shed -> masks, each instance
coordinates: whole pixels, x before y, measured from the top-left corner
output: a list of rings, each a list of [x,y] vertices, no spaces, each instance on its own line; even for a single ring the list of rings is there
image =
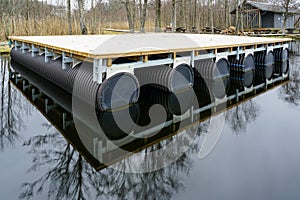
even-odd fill
[[[243,14],[243,18],[244,28],[248,29],[265,28],[283,29],[284,19],[285,8],[279,6],[272,3],[264,3],[249,1],[247,1],[240,5],[240,13]],[[286,28],[289,29],[294,29],[299,21],[300,10],[299,9],[290,9],[287,21]],[[236,9],[235,9],[231,12],[232,16],[236,14]]]

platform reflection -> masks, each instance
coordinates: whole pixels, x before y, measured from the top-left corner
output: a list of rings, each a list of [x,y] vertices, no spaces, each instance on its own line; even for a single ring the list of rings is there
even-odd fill
[[[253,86],[251,90],[230,92],[225,98],[212,97],[207,86],[214,84],[203,79],[196,79],[194,87],[177,93],[172,93],[148,86],[141,88],[141,96],[138,102],[127,107],[103,112],[96,111],[98,124],[92,124],[86,116],[76,116],[76,124],[74,120],[72,101],[72,95],[31,71],[12,61],[11,62],[12,71],[10,80],[21,93],[26,96],[28,101],[40,111],[47,119],[64,137],[68,141],[63,154],[74,154],[70,150],[70,145],[79,152],[78,159],[84,158],[94,169],[100,170],[109,166],[113,166],[119,169],[129,166],[130,159],[148,160],[146,156],[137,158],[136,152],[155,152],[172,143],[177,145],[169,149],[169,156],[162,159],[162,163],[151,163],[155,169],[159,169],[177,160],[187,151],[196,150],[207,156],[217,142],[219,135],[209,134],[208,129],[211,117],[227,112],[225,117],[231,121],[233,132],[238,133],[259,115],[259,107],[253,103],[251,99],[289,80],[285,77],[274,77],[273,81],[260,82]],[[203,144],[203,140],[212,141],[208,146]],[[42,138],[32,138],[41,142],[48,139]],[[25,144],[31,145],[40,143],[29,141]],[[182,152],[178,158],[171,155]],[[57,137],[57,135],[50,134],[44,137]],[[155,109],[154,115],[151,114],[151,109]],[[78,123],[81,128],[82,131],[78,131]],[[151,160],[159,155],[152,155]],[[193,145],[196,140],[198,145]],[[65,161],[62,157],[59,161]],[[142,168],[147,166],[135,166]]]

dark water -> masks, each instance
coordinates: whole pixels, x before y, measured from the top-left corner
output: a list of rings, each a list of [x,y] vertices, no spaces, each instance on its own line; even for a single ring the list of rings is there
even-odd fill
[[[233,199],[300,199],[300,144],[300,124],[298,119],[300,115],[300,57],[291,57],[291,81],[287,84],[277,87],[228,110],[226,114],[226,120],[219,139],[216,145],[208,156],[203,159],[199,159],[200,149],[200,144],[198,137],[185,154],[173,163],[165,168],[149,173],[128,173],[110,168],[106,168],[97,172],[66,140],[50,123],[24,96],[9,80],[9,59],[1,56],[1,74],[0,84],[1,98],[0,107],[1,111],[0,116],[1,129],[0,136],[0,191],[1,199],[202,199],[206,200]],[[207,128],[210,119],[183,131],[179,134],[189,132],[202,132]]]

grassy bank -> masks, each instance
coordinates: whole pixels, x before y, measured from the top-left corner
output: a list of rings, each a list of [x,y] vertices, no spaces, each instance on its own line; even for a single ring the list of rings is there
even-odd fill
[[[9,54],[11,49],[8,45],[7,42],[1,42],[0,45],[0,52],[1,56],[3,54]]]

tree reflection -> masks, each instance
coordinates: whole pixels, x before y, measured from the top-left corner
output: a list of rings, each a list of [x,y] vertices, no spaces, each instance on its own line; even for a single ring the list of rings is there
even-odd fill
[[[24,189],[20,195],[20,199],[29,199],[33,197],[35,193],[39,194],[43,191],[45,184],[49,182],[49,189],[47,194],[49,199],[88,199],[89,183],[88,177],[94,177],[96,172],[83,160],[82,156],[77,153],[71,145],[67,143],[61,135],[57,131],[49,131],[51,132],[44,135],[35,136],[24,142],[24,146],[31,146],[29,153],[33,155],[32,161],[33,165],[29,170],[29,172],[36,171],[43,167],[50,167],[50,169],[38,179],[31,183],[24,183],[22,187]],[[43,124],[50,130],[52,130],[52,126],[47,124]]]
[[[153,172],[145,173],[128,173],[111,168],[107,168],[97,173],[71,145],[67,143],[63,137],[49,125],[43,125],[49,127],[49,133],[32,137],[23,144],[31,147],[30,154],[32,154],[32,166],[29,171],[36,172],[42,168],[48,171],[35,181],[23,184],[20,199],[30,199],[43,192],[45,188],[48,188],[47,194],[49,199],[88,199],[92,198],[107,199],[170,199],[177,192],[184,187],[182,178],[182,174],[188,174],[192,165],[192,155],[197,152],[200,143],[194,142],[190,149],[185,153],[176,161],[165,168]],[[189,129],[183,132],[183,141],[196,141],[192,136],[194,133],[198,137],[202,131],[206,130],[206,127],[200,124]],[[163,147],[166,143],[173,142],[175,135],[171,138],[158,143],[142,151],[147,152],[158,150]],[[120,166],[131,165],[130,160],[126,159],[116,164]],[[155,162],[149,164],[155,165]],[[143,159],[147,159],[146,155]]]
[[[290,60],[290,81],[286,84],[281,87],[279,91],[279,97],[286,102],[290,104],[295,106],[299,106],[300,102],[300,68],[299,70],[300,64],[300,57],[292,56]]]
[[[1,94],[0,111],[1,109],[0,118],[0,151],[4,151],[7,146],[12,146],[19,138],[18,131],[24,128],[23,118],[30,114],[31,110],[29,104],[22,100],[21,94],[11,86],[11,82],[9,80],[9,75],[10,71],[9,64],[9,57],[0,57],[0,73],[1,81],[0,88]]]
[[[250,123],[254,122],[260,114],[260,106],[254,101],[250,100],[248,101],[243,103],[227,111],[226,117],[226,121],[229,122],[232,130],[235,134],[240,134],[246,131],[247,125]]]

